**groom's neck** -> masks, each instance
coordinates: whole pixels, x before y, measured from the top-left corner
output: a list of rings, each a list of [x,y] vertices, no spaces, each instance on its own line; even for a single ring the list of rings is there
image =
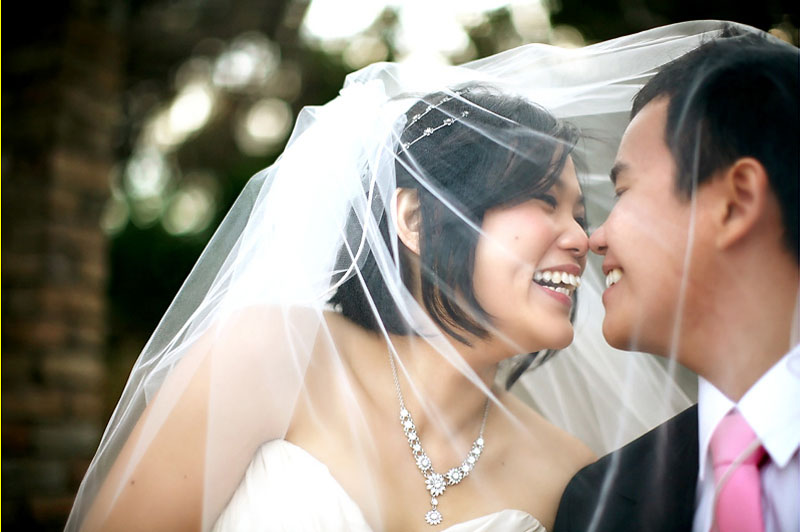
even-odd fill
[[[797,313],[799,276],[796,261],[774,260],[751,254],[743,260],[739,257],[718,268],[719,274],[712,282],[703,313],[694,313],[695,323],[687,324],[678,359],[714,385],[732,400],[738,401],[756,381],[774,365],[793,346],[798,319]]]

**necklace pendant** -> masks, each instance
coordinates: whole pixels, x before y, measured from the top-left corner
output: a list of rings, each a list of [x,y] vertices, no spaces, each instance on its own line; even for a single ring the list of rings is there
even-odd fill
[[[438,510],[435,506],[425,514],[425,519],[428,524],[433,526],[438,525],[442,522],[443,518],[442,514]]]

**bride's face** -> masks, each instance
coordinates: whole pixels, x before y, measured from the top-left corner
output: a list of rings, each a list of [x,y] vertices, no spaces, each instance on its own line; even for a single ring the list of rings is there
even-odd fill
[[[566,347],[573,339],[573,330],[570,317],[573,302],[572,295],[585,266],[588,240],[584,227],[585,209],[573,162],[569,157],[561,174],[544,199],[533,199],[514,206],[489,210],[484,217],[481,236],[476,247],[473,283],[476,298],[489,315],[498,333],[493,336],[517,352],[531,352],[547,348],[556,349]]]

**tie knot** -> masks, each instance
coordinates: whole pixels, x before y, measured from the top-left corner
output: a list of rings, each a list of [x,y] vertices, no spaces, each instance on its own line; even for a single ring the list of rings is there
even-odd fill
[[[712,456],[714,469],[728,466],[737,459],[741,460],[743,464],[755,465],[760,461],[765,452],[763,446],[759,445],[754,448],[754,444],[757,440],[757,436],[742,415],[734,409],[722,419],[714,432],[710,441],[710,448]],[[741,456],[749,450],[752,451],[746,456]]]

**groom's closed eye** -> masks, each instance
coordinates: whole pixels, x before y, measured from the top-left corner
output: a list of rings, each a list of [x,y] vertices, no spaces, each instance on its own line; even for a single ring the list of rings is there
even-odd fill
[[[624,162],[618,161],[614,165],[610,171],[609,176],[612,183],[616,186],[620,175],[622,172],[628,169],[628,165]]]

